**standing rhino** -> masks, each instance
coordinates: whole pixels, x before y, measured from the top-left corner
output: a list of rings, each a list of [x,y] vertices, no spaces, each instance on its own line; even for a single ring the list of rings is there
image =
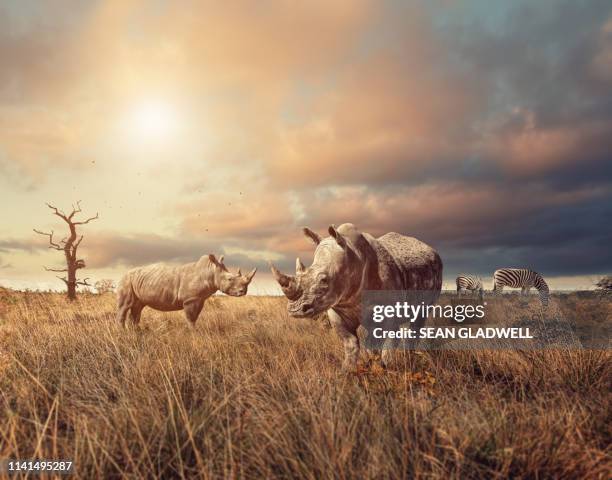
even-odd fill
[[[161,264],[155,264],[131,270],[122,278],[117,292],[118,302],[117,320],[124,326],[129,313],[134,324],[139,323],[142,310],[146,306],[162,311],[171,311],[184,310],[188,320],[194,325],[203,307],[205,300],[219,290],[228,295],[241,297],[247,293],[248,286],[256,272],[256,268],[246,275],[242,275],[240,270],[235,274],[230,273],[224,265],[222,256],[218,259],[211,254],[203,256],[196,262],[174,267]]]
[[[343,368],[350,369],[355,366],[359,353],[359,341],[357,333],[361,317],[361,293],[366,290],[416,290],[433,292],[429,299],[431,303],[437,301],[442,283],[442,262],[436,250],[416,239],[392,232],[377,238],[361,232],[353,224],[347,223],[337,228],[330,226],[328,231],[330,236],[322,239],[318,234],[305,227],[302,232],[316,245],[313,264],[306,269],[298,257],[295,276],[284,275],[271,264],[272,273],[288,299],[288,313],[294,317],[311,317],[326,310],[331,322],[344,344],[345,357]],[[390,351],[386,345],[382,358],[383,366],[387,361]],[[421,319],[412,325],[417,329],[425,320]]]

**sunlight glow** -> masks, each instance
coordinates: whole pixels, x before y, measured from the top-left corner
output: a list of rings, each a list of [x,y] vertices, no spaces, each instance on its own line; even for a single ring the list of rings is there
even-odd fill
[[[170,104],[159,101],[147,101],[137,105],[129,114],[126,120],[126,129],[130,137],[137,142],[151,142],[156,143],[172,141],[177,135],[179,127],[179,119],[176,111]]]

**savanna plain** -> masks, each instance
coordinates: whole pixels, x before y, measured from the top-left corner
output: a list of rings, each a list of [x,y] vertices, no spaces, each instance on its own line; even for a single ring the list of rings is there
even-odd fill
[[[0,458],[72,459],[77,478],[505,478],[608,478],[612,470],[611,411],[612,364],[610,350],[486,351],[452,351],[398,352],[387,370],[368,363],[365,355],[355,372],[341,373],[342,345],[324,317],[317,320],[295,320],[286,316],[286,299],[278,297],[214,297],[207,302],[194,330],[180,313],[162,313],[145,309],[140,328],[122,329],[115,321],[115,295],[82,294],[72,303],[59,294],[0,290]],[[574,311],[589,316],[598,301],[571,297]]]

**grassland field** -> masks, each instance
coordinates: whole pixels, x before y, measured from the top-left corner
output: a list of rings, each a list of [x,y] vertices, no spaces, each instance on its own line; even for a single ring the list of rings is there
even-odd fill
[[[73,459],[76,478],[302,478],[311,479],[416,478],[609,478],[612,471],[611,423],[612,357],[609,350],[489,351],[398,352],[387,370],[367,363],[365,355],[355,372],[341,373],[342,345],[324,318],[300,321],[287,317],[285,298],[248,296],[241,298],[214,297],[206,304],[195,329],[191,329],[181,312],[163,313],[145,309],[140,328],[121,329],[115,322],[115,295],[81,294],[76,302],[68,302],[62,294],[0,291],[0,458]],[[570,295],[556,300],[555,309],[577,312],[587,322],[595,322],[596,299]]]

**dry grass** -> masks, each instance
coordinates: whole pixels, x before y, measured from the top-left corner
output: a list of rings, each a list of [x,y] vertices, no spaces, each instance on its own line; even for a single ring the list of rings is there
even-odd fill
[[[323,322],[288,320],[283,299],[270,297],[216,298],[207,305],[193,333],[180,313],[164,314],[145,309],[141,331],[121,330],[114,322],[114,296],[83,296],[74,305],[55,294],[5,294],[0,309],[0,457],[27,458],[61,458],[74,460],[79,478],[398,478],[415,477],[424,478],[610,478],[610,397],[611,357],[608,351],[489,352],[445,351],[399,355],[388,372],[363,368],[349,376],[338,372],[343,352],[339,341]]]

